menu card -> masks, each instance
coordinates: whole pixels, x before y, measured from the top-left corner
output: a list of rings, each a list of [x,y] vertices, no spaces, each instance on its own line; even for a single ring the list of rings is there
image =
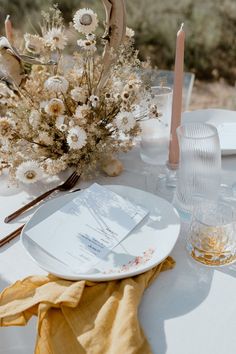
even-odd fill
[[[68,266],[74,271],[80,273],[88,272],[130,233],[130,231],[149,213],[146,209],[127,200],[108,189],[95,183],[90,187],[76,195],[74,199],[26,232],[29,237],[42,248]]]

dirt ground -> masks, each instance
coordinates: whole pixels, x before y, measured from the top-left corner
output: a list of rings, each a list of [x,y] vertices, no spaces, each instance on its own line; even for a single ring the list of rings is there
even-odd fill
[[[225,109],[236,110],[236,87],[230,86],[223,80],[218,81],[213,83],[195,80],[190,102],[189,110],[193,110],[205,108],[220,108]]]

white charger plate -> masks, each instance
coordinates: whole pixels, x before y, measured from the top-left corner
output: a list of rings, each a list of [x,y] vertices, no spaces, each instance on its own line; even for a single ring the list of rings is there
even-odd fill
[[[110,252],[104,260],[100,261],[93,273],[79,274],[74,272],[64,264],[42,249],[26,234],[28,230],[40,222],[60,208],[66,203],[76,197],[76,193],[81,193],[80,191],[56,198],[48,202],[39,208],[25,226],[21,234],[21,240],[26,250],[33,260],[42,268],[52,274],[65,279],[76,280],[85,279],[93,281],[104,281],[132,276],[142,273],[152,268],[163,261],[171,252],[177,240],[180,229],[180,220],[177,212],[170,203],[154,195],[141,190],[125,186],[117,185],[107,185],[106,187],[125,198],[148,209],[149,215],[117,246]],[[67,236],[69,238],[69,229]]]
[[[219,109],[205,109],[201,110],[197,110],[189,112],[183,112],[182,123],[188,122],[192,122],[197,121],[211,124],[217,128],[219,136],[222,155],[231,155],[236,154],[236,111],[227,110]]]

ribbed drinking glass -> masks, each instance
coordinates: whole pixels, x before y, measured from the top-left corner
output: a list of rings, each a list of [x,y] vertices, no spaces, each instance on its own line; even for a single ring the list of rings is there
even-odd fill
[[[202,197],[208,200],[217,200],[220,188],[221,162],[221,153],[218,133],[216,128],[212,125],[199,122],[190,122],[192,123],[187,123],[177,128],[177,133],[180,152],[180,158],[176,191],[174,199],[174,204],[183,216],[188,216],[192,213],[194,205],[194,199],[197,197]]]

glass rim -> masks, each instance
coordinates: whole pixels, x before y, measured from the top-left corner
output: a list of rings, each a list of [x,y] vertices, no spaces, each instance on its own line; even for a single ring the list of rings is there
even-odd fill
[[[236,219],[232,219],[232,221],[231,222],[223,223],[219,224],[221,223],[212,224],[204,222],[195,216],[193,216],[193,220],[199,224],[205,227],[212,228],[217,228],[215,229],[229,227],[231,225],[236,223]]]
[[[187,122],[182,124],[178,127],[177,127],[176,131],[178,135],[187,139],[197,140],[208,139],[213,137],[216,136],[218,137],[218,132],[216,127],[215,126],[208,123],[200,122]],[[193,125],[191,126],[196,125],[209,127],[212,132],[210,133],[209,131],[209,135],[204,136],[200,137],[199,136],[197,137],[189,136],[184,133],[181,133],[181,129],[184,127],[189,126]]]
[[[194,220],[200,224],[207,227],[213,227],[215,228],[226,227],[236,223],[236,206],[232,205],[233,204],[223,201],[216,201],[206,200],[202,199],[202,203],[199,204],[195,206],[195,207],[192,214],[192,221]],[[220,223],[218,222],[214,224],[207,223],[201,220],[199,216],[199,207],[203,206],[205,203],[205,207],[206,206],[212,205],[216,207],[217,210],[218,205],[222,205],[225,206],[233,212],[234,212],[235,215],[230,222]],[[199,199],[201,199],[200,196]]]
[[[159,96],[165,96],[173,94],[173,88],[169,86],[162,86],[154,85],[156,86],[151,86],[151,92],[154,89],[165,89],[168,91],[166,92],[159,93],[155,94],[154,92],[154,95]],[[152,92],[151,93],[152,95]]]

